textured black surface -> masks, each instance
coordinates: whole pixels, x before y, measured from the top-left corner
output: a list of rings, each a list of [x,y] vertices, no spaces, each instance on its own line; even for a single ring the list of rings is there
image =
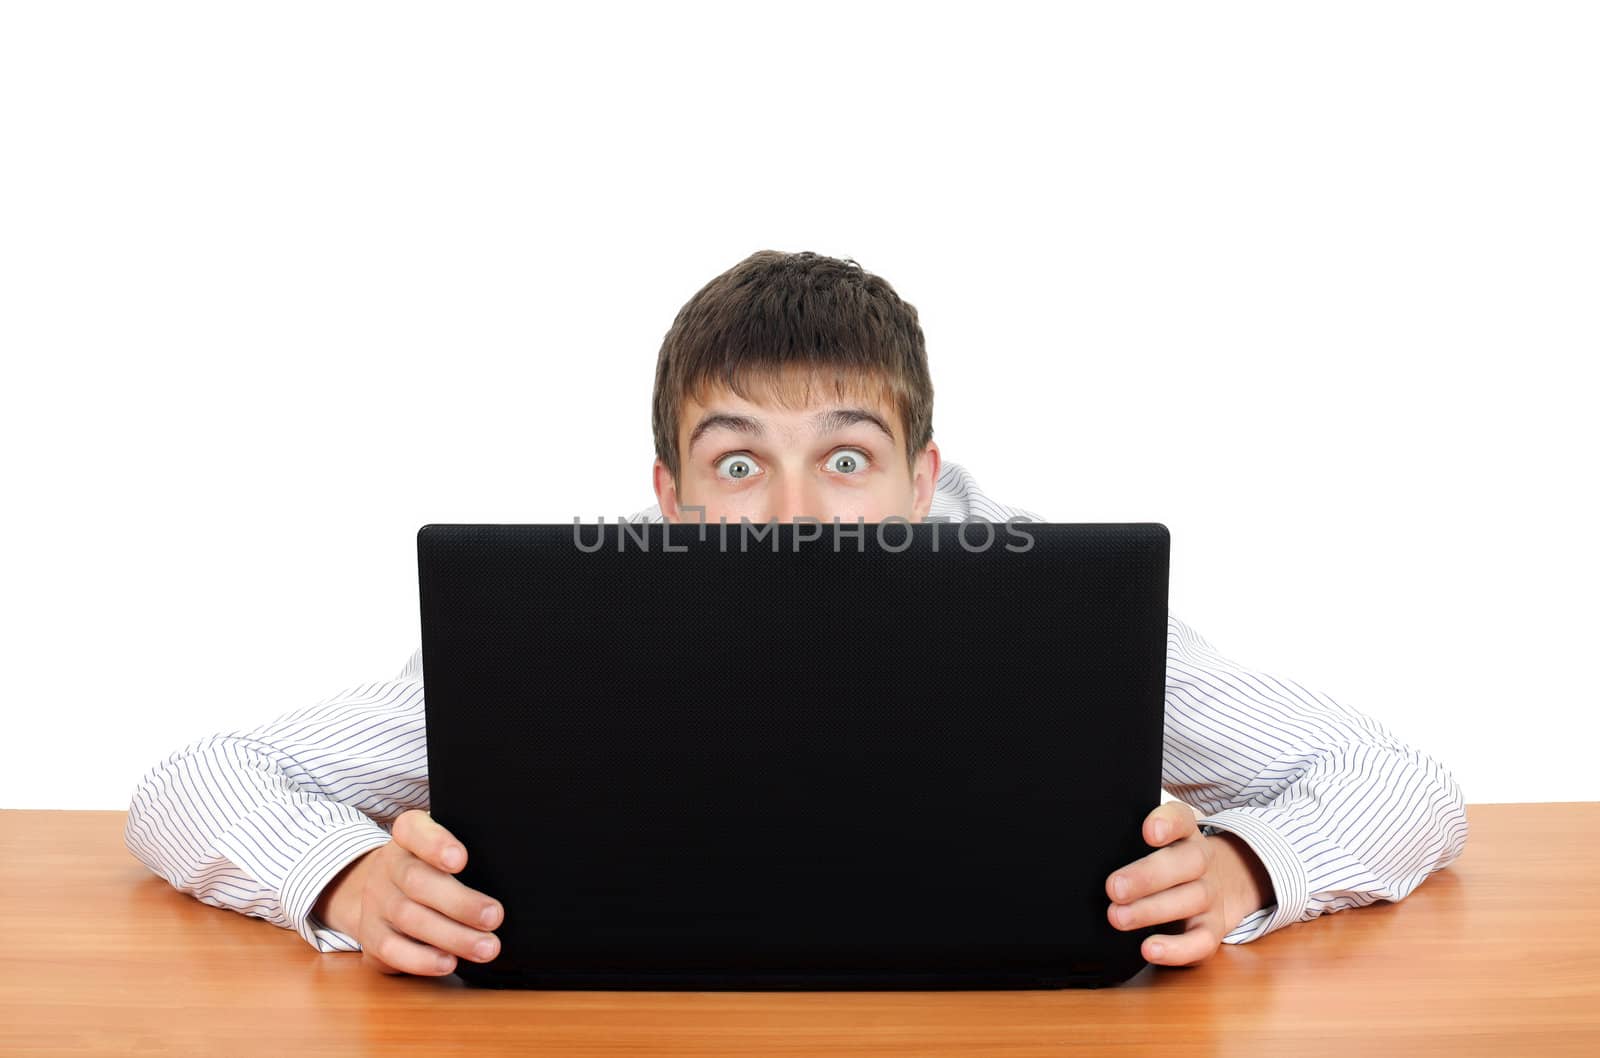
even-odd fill
[[[987,548],[983,526],[952,524],[923,524],[833,540],[833,526],[776,525],[761,539],[689,525],[545,525],[426,525],[417,534],[432,815],[470,848],[463,881],[503,901],[502,954],[487,966],[459,961],[461,977],[485,986],[557,988],[1013,988],[1116,984],[1144,967],[1138,944],[1160,926],[1123,934],[1106,922],[1105,876],[1146,853],[1139,824],[1160,799],[1169,537],[1160,523],[998,525]]]

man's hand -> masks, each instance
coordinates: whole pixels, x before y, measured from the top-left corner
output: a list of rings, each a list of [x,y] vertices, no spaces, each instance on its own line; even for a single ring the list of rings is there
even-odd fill
[[[391,830],[391,841],[353,861],[326,887],[313,908],[313,914],[328,926],[357,938],[363,949],[363,963],[384,973],[447,975],[456,969],[456,956],[486,963],[498,954],[499,942],[492,932],[502,922],[503,910],[497,902],[451,876],[466,864],[465,846],[425,812],[412,809],[398,816]]]
[[[1179,800],[1158,805],[1143,821],[1144,841],[1158,850],[1113,873],[1107,880],[1107,894],[1112,900],[1107,917],[1117,929],[1127,930],[1184,920],[1183,934],[1156,934],[1144,939],[1142,953],[1148,962],[1177,966],[1197,963],[1215,952],[1223,939],[1246,915],[1271,903],[1272,886],[1265,869],[1248,845],[1232,834],[1201,835],[1194,809]]]

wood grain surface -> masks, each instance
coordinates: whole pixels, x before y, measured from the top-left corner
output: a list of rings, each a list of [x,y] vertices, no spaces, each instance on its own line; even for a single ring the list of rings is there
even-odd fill
[[[1597,1056],[1600,1046],[1600,802],[1469,806],[1470,836],[1462,858],[1402,901],[1333,913],[1221,951],[1195,968],[1148,968],[1122,987],[1100,990],[945,992],[650,992],[486,991],[464,987],[459,980],[388,977],[364,969],[359,954],[318,954],[289,930],[198,902],[153,875],[122,846],[122,812],[2,811],[0,830],[0,1054],[7,1055],[505,1055],[979,1055],[996,1058],[1074,1055],[1284,1055]]]

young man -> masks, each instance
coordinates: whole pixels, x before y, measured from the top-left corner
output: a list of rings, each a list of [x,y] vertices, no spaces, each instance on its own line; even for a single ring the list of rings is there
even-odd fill
[[[1182,620],[1169,619],[1162,787],[1180,799],[1155,806],[1141,825],[1151,852],[1106,879],[1107,915],[1118,929],[1182,920],[1183,930],[1146,939],[1143,953],[1151,962],[1184,966],[1292,923],[1381,900],[1397,901],[1461,854],[1467,835],[1463,796],[1454,778],[1436,760],[1401,742],[1374,719],[1290,680],[1229,661]],[[847,260],[763,251],[707,283],[680,311],[660,349],[653,402],[655,505],[629,520],[884,520],[1040,518],[985,496],[966,469],[944,460],[932,437],[932,387],[917,313],[884,281]],[[129,849],[171,884],[198,899],[294,929],[319,951],[363,951],[364,962],[388,973],[447,974],[461,957],[484,962],[497,954],[501,905],[456,879],[469,851],[430,817],[420,648],[394,679],[366,683],[256,728],[202,738],[153,767],[134,791],[125,836]],[[1081,824],[1063,822],[1063,842]]]

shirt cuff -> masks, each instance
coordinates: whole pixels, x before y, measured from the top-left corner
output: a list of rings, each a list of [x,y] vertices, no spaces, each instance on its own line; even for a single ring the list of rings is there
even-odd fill
[[[1228,832],[1234,834],[1246,843],[1262,862],[1272,882],[1276,903],[1250,913],[1222,939],[1222,943],[1233,944],[1248,942],[1286,925],[1300,920],[1309,902],[1309,881],[1306,869],[1293,845],[1266,821],[1246,807],[1226,809],[1198,820],[1203,833]]]
[[[389,842],[391,835],[378,823],[368,819],[338,825],[315,840],[286,874],[280,895],[280,905],[289,925],[318,952],[362,950],[355,938],[326,926],[310,913],[321,893],[337,874],[359,856]]]

